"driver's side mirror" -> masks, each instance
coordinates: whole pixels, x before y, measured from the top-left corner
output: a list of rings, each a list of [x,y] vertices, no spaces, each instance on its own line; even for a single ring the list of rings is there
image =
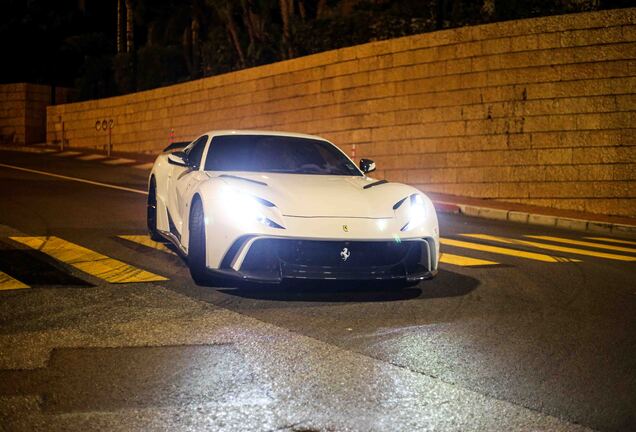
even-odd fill
[[[369,159],[360,159],[360,163],[359,163],[361,171],[366,174],[375,171],[376,167],[376,165],[374,161]]]
[[[168,163],[174,165],[184,167],[189,167],[188,156],[185,152],[181,151],[177,151],[179,152],[175,152],[168,155]]]

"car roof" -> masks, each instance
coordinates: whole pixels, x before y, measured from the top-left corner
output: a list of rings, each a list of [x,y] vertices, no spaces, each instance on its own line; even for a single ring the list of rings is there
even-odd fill
[[[325,141],[329,141],[322,137],[314,135],[298,133],[279,131],[253,130],[238,130],[215,130],[209,131],[201,135],[221,136],[226,135],[266,135],[283,136],[299,138],[315,139]]]

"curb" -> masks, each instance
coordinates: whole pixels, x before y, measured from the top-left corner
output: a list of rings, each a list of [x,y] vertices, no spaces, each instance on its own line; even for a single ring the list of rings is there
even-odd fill
[[[584,231],[596,233],[636,236],[636,225],[621,224],[582,219],[515,211],[455,203],[440,201],[433,201],[436,210],[441,213],[454,214],[461,214],[467,216],[495,220],[506,221],[558,228],[567,230]]]
[[[93,150],[79,149],[69,149],[62,151],[55,148],[40,146],[26,146],[16,147],[0,146],[0,151],[7,151],[56,156],[70,156],[75,159],[87,162],[98,162],[106,165],[119,166],[124,166],[145,171],[150,171],[154,163],[141,160],[128,158],[127,155],[116,155],[114,154],[109,157],[101,153],[97,153]]]
[[[25,153],[32,153],[43,154],[59,152],[61,150],[57,149],[48,147],[23,146],[14,146],[16,147],[0,145],[0,151],[7,151]]]

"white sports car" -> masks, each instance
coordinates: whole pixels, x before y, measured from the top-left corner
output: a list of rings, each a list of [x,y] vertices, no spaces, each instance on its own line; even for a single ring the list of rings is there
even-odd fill
[[[278,283],[285,279],[393,280],[410,283],[433,277],[437,272],[439,257],[439,233],[436,212],[430,199],[412,186],[369,178],[367,174],[375,169],[375,162],[361,158],[359,168],[339,148],[320,137],[293,133],[231,130],[207,132],[184,147],[172,146],[157,157],[150,175],[147,218],[150,235],[155,239],[170,241],[187,260],[193,278],[198,284],[209,283],[217,277],[228,277],[251,281]]]

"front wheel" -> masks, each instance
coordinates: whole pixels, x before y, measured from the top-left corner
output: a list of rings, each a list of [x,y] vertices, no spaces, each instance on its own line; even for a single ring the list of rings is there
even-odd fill
[[[195,199],[192,204],[190,213],[189,228],[188,264],[192,278],[197,284],[202,285],[206,284],[207,280],[206,261],[206,244],[204,218],[202,203],[200,199]]]

